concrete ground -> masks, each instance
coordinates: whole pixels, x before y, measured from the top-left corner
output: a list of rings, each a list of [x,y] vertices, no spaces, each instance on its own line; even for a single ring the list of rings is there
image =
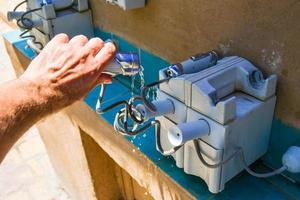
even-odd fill
[[[40,137],[37,129],[33,127],[16,143],[4,160],[0,165],[0,200],[66,200],[70,198],[62,186],[60,185],[59,180],[56,176],[53,168],[50,162],[44,145]],[[1,37],[0,44],[0,83],[16,78],[8,56],[6,52],[2,38]],[[10,31],[11,29],[4,21],[0,19],[0,34]],[[3,1],[1,0],[0,4],[2,9]],[[12,2],[11,0],[6,2]]]

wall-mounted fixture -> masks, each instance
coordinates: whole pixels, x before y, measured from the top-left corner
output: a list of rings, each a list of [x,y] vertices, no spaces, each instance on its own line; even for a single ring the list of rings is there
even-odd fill
[[[127,10],[135,9],[145,7],[145,0],[107,0],[105,1],[111,4],[120,6],[122,9]]]
[[[7,13],[8,20],[16,20],[18,25],[24,32],[19,36],[23,38],[28,38],[27,43],[31,48],[38,52],[40,51],[47,42],[57,34],[62,33],[66,33],[70,37],[81,34],[89,37],[94,37],[91,11],[88,6],[88,0],[30,0],[22,2],[27,4],[26,11],[17,11],[18,7],[22,4],[17,5],[13,11]]]
[[[172,155],[176,162],[177,167],[181,168],[187,173],[200,177],[207,183],[209,191],[216,193],[220,192],[225,188],[225,184],[244,169],[252,175],[261,178],[267,177],[279,174],[286,170],[295,173],[300,173],[300,148],[295,146],[289,148],[282,158],[282,167],[272,172],[259,174],[251,170],[249,166],[267,152],[276,98],[275,94],[277,78],[275,74],[265,78],[260,70],[244,58],[234,56],[218,59],[216,52],[212,51],[205,54],[193,56],[187,60],[160,70],[160,80],[143,88],[140,96],[134,96],[128,101],[121,101],[101,110],[101,101],[103,97],[104,85],[101,90],[96,111],[100,114],[123,104],[125,106],[116,114],[114,128],[121,134],[133,136],[141,133],[152,126],[156,126],[156,146],[158,151],[165,155]],[[151,87],[161,85],[157,92],[157,98],[154,102],[147,99],[147,92]],[[142,104],[136,103],[142,101]]]
[[[84,35],[90,38],[94,36],[91,12],[88,5],[88,0],[27,0],[29,1],[24,1],[16,6],[14,10],[7,13],[8,20],[17,20],[17,24],[23,31],[19,37],[27,38],[27,45],[36,52],[39,53],[49,40],[55,36],[56,34],[63,33],[67,34],[70,38],[80,34]],[[105,73],[109,74],[113,76],[120,74],[125,75],[133,75],[139,72],[140,68],[138,55],[133,53],[117,53],[114,60],[106,67]],[[27,11],[16,11],[23,3],[27,3]],[[117,43],[113,41],[105,41],[108,42],[113,42],[117,47]]]

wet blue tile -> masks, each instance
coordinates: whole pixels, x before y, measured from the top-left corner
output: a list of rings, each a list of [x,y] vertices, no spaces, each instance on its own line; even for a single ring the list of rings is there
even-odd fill
[[[128,89],[122,84],[121,84],[117,81],[113,81],[113,84],[110,84],[106,85],[106,91],[104,95],[103,103],[101,107],[102,109],[107,107],[116,102],[122,100],[128,100],[131,96],[131,94]],[[99,96],[100,86],[98,86],[92,90],[87,96],[84,101],[94,110],[95,110],[96,103]],[[112,125],[113,125],[115,115],[122,107],[123,106],[119,106],[107,112],[100,116],[102,118]]]
[[[245,172],[243,172],[240,176],[236,177],[225,185],[225,190],[217,195],[212,199],[217,200],[258,200],[262,199],[267,200],[288,200],[293,198],[293,197],[285,193],[279,189],[275,187],[264,179],[259,179],[249,175]]]
[[[283,176],[276,176],[266,179],[267,183],[268,182],[272,185],[279,190],[281,190],[283,193],[288,194],[294,198],[295,199],[300,199],[300,185],[296,183],[296,184],[290,180],[287,179],[282,177]]]

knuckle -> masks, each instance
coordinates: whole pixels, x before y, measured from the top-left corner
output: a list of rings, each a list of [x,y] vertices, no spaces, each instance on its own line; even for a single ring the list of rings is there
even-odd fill
[[[62,45],[57,49],[63,52],[71,53],[70,50],[69,46],[67,45]]]
[[[92,55],[94,51],[91,49],[82,48],[76,52],[78,53],[78,54],[80,58],[86,58],[86,59],[90,56],[88,55]]]
[[[55,37],[60,39],[64,41],[68,41],[69,39],[68,35],[64,33],[61,33],[55,36]]]
[[[83,41],[88,41],[88,38],[86,36],[82,35],[78,35],[76,36],[75,37],[75,38],[80,40]]]

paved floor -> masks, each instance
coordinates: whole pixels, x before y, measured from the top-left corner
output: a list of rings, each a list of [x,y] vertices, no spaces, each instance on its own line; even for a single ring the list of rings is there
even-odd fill
[[[0,200],[66,200],[70,198],[64,189],[60,184],[58,178],[57,178],[49,160],[45,147],[40,137],[37,129],[33,127],[16,143],[0,166]],[[16,78],[8,56],[6,52],[2,38],[1,37],[0,44],[0,84],[11,79]],[[0,34],[12,30],[5,22],[0,19]],[[1,0],[0,4],[4,2]]]

